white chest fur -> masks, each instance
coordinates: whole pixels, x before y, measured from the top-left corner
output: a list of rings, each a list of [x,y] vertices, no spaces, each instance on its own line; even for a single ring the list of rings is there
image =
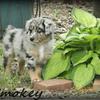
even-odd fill
[[[26,44],[28,42],[24,41],[26,42],[25,45],[27,53],[31,54],[29,53],[31,53],[36,61],[38,62],[36,63],[45,63],[52,53],[54,42],[56,40],[51,39],[53,40],[48,41],[47,43],[41,44],[37,45],[39,44],[35,45],[37,46]]]
[[[39,55],[39,61],[45,62],[50,56],[51,55],[53,50],[54,40],[50,40],[50,41],[45,44],[44,44],[40,46],[38,51]]]
[[[44,51],[45,47],[42,45],[41,47],[40,45],[39,52],[39,60],[45,59],[44,58]]]

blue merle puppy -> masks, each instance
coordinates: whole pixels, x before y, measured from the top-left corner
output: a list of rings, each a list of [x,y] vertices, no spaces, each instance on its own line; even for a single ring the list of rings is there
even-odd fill
[[[11,72],[12,67],[12,63],[14,62],[13,67],[14,70],[16,66],[17,68],[18,66],[18,71],[20,75],[21,73],[22,75],[23,71],[25,65],[28,69],[30,77],[32,82],[35,81],[40,81],[41,79],[41,66],[45,64],[47,60],[50,56],[52,53],[52,51],[54,43],[54,35],[56,27],[56,25],[50,18],[42,17],[36,17],[38,18],[33,18],[27,21],[24,30],[22,29],[16,28],[10,25],[9,24],[6,30],[6,33],[3,39],[4,49],[4,67],[7,72]]]

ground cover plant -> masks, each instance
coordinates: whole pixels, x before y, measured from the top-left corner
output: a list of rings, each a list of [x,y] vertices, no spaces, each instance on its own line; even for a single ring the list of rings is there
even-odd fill
[[[48,61],[46,65],[43,70],[42,75],[43,75],[43,79],[46,80],[59,77],[72,80],[76,89],[80,89],[92,83],[96,75],[100,75],[100,18],[97,18],[93,15],[81,9],[75,8],[72,11],[72,16],[75,22],[75,23],[71,29],[66,33],[59,36],[59,38],[56,43],[54,50],[54,51],[51,57]]]

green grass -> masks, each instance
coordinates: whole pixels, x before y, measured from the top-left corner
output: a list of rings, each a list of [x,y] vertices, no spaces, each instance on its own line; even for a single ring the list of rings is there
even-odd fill
[[[2,71],[0,69],[0,88],[6,89],[4,88],[6,88],[11,90],[16,88],[18,84],[18,80],[19,81],[17,76],[11,77],[10,75],[6,74]]]
[[[6,88],[10,90],[12,90],[20,87],[24,87],[28,88],[30,85],[30,81],[31,83],[29,76],[27,72],[28,72],[26,68],[22,77],[20,77],[20,76],[16,74],[17,75],[10,75],[5,73],[4,70],[2,63],[3,55],[3,51],[1,46],[0,48],[0,88],[6,89],[4,88]]]
[[[27,72],[28,71],[25,71],[23,76],[21,77],[18,75],[13,75],[7,74],[5,73],[3,68],[1,69],[0,70],[0,88],[6,89],[4,88],[6,88],[10,90],[17,89],[15,88],[19,88],[22,87],[20,88],[25,87],[27,88],[30,87],[30,83],[31,85],[30,81],[31,83],[30,78]],[[2,67],[1,65],[0,67]]]

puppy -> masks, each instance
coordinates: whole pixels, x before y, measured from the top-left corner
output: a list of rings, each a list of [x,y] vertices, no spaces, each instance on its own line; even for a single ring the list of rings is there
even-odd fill
[[[33,18],[27,21],[25,26],[25,30],[16,28],[10,25],[7,27],[6,32],[6,33],[3,39],[4,49],[4,67],[7,72],[11,72],[11,70],[12,62],[16,62],[17,60],[19,69],[19,74],[23,74],[22,73],[25,65],[28,69],[29,73],[32,83],[34,81],[40,81],[41,79],[41,67],[45,64],[47,60],[50,56],[52,53],[54,42],[55,42],[54,35],[56,29],[56,25],[51,19],[43,17],[36,17],[38,18]]]

